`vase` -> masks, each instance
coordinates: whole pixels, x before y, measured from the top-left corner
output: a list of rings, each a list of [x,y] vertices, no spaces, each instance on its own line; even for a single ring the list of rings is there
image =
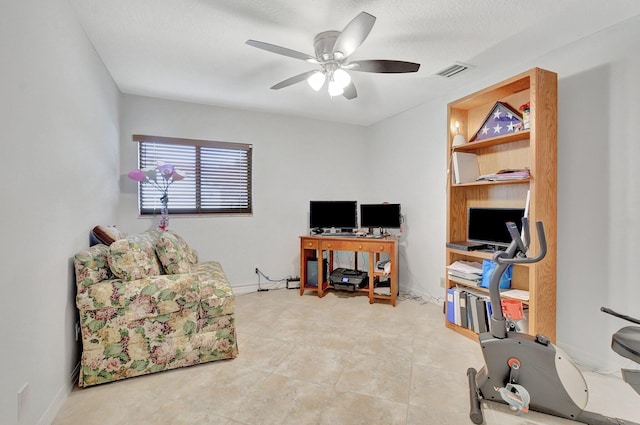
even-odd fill
[[[168,227],[169,223],[168,197],[168,196],[167,192],[160,198],[161,204],[162,202],[161,213],[161,217],[158,226],[162,231],[166,231]]]

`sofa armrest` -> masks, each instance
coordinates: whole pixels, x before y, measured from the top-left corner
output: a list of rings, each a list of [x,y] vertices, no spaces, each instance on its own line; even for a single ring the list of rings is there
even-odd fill
[[[74,254],[74,267],[76,280],[77,290],[81,291],[92,285],[105,280],[111,279],[114,277],[109,267],[108,261],[109,247],[103,244],[98,244]]]
[[[216,261],[200,262],[192,268],[192,272],[197,274],[200,278],[201,316],[204,318],[214,318],[219,316],[233,314],[235,303],[235,299],[232,288],[219,262]]]

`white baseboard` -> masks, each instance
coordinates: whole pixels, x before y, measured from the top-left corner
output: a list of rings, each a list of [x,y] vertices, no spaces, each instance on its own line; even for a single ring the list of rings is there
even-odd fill
[[[259,288],[257,283],[250,283],[252,284],[237,285],[233,285],[232,288],[234,295],[242,295],[250,293],[257,292]],[[286,283],[284,282],[272,283],[274,282],[267,282],[260,285],[261,289],[286,289]],[[298,285],[298,282],[291,282],[291,285]]]
[[[37,422],[38,425],[51,425],[55,419],[56,416],[63,405],[68,398],[78,378],[80,370],[80,364],[78,362],[71,373],[70,380],[60,389],[52,402]]]
[[[251,284],[253,285],[234,286],[232,287],[234,295],[241,295],[256,292],[258,288],[257,284]]]

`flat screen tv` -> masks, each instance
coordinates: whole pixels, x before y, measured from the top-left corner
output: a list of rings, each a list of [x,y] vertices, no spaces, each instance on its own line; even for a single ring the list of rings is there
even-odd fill
[[[357,228],[357,201],[310,201],[309,217],[311,229],[324,229],[328,228],[351,229]]]
[[[401,204],[360,204],[360,227],[365,228],[401,228]]]
[[[507,247],[512,240],[506,226],[505,222],[514,222],[521,233],[522,229],[522,219],[524,212],[524,208],[480,208],[472,207],[468,209],[468,241],[503,247]]]

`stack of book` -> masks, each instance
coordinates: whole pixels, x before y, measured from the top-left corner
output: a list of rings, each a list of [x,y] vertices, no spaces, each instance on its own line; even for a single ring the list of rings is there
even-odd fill
[[[528,179],[531,177],[529,169],[505,169],[492,174],[482,175],[475,180],[480,181],[496,181],[519,180]]]
[[[460,283],[472,285],[476,286],[480,284],[482,277],[482,264],[478,262],[460,261],[456,261],[447,267],[449,278],[454,281],[458,281]]]

